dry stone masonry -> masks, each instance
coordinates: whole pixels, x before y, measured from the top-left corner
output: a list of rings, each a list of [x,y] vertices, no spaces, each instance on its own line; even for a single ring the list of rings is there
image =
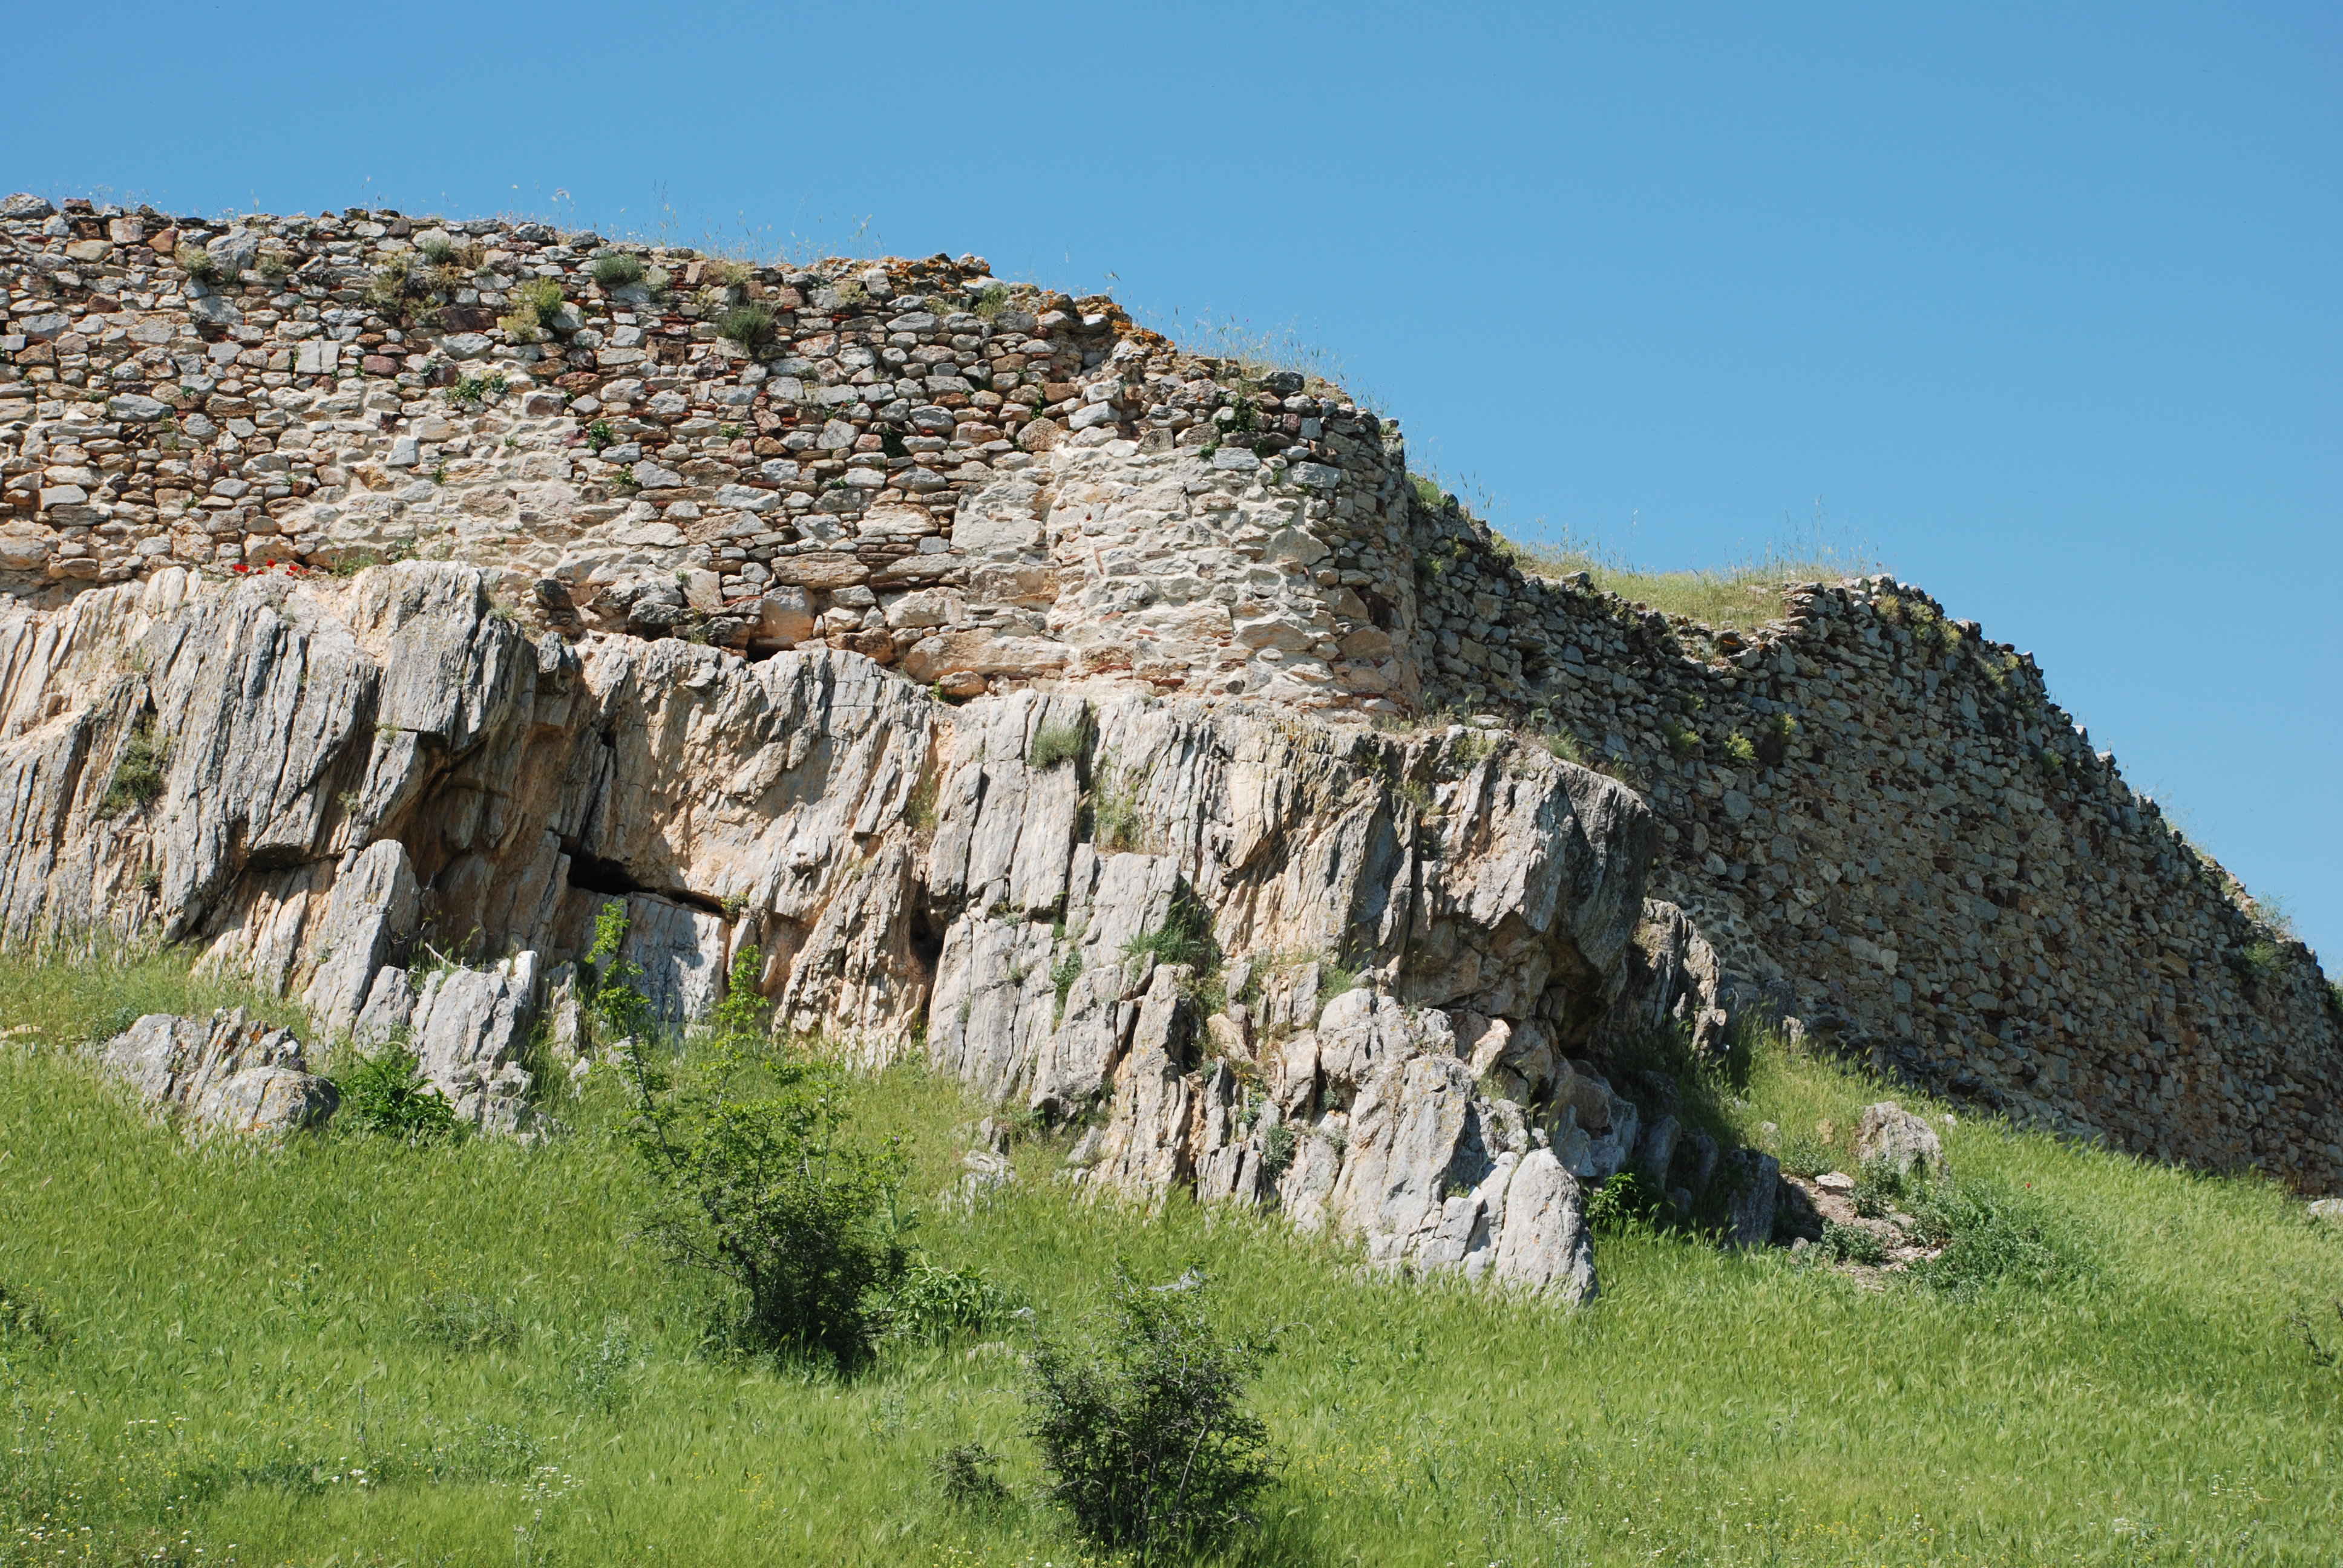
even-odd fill
[[[2343,1032],[2314,956],[2277,936],[2051,700],[2032,661],[1888,578],[1790,586],[1778,619],[1750,633],[1715,630],[1534,572],[1454,502],[1417,493],[1397,427],[1322,383],[1183,353],[1112,305],[999,282],[975,256],[762,267],[545,227],[369,213],[206,220],[19,196],[0,204],[0,771],[7,931],[146,920],[304,996],[331,1027],[427,1030],[468,1118],[508,1127],[525,1112],[514,1020],[557,1000],[602,900],[627,900],[636,950],[672,1016],[704,1009],[744,942],[787,1016],[886,1056],[909,1041],[1001,1096],[1097,1122],[1077,1151],[1086,1181],[1272,1202],[1401,1256],[1583,1292],[1575,1185],[1640,1159],[1703,1187],[1743,1154],[1679,1143],[1588,1065],[1602,1029],[1683,1026],[1711,1044],[1753,1009],[1986,1109],[2159,1156],[2343,1187]],[[436,991],[405,977],[418,939],[506,968]],[[1142,962],[1124,950],[1182,910],[1212,952]],[[1031,766],[1043,730],[1081,737],[1068,760]],[[124,789],[126,760],[161,770],[151,799]]]

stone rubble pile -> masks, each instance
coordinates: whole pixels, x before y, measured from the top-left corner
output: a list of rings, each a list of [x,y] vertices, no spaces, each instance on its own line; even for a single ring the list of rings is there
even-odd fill
[[[1787,587],[1780,618],[1753,631],[1711,629],[1536,570],[1450,499],[1419,493],[1397,427],[1320,380],[1182,352],[1112,305],[1000,282],[976,256],[757,267],[543,226],[364,212],[212,221],[16,196],[0,209],[0,788],[16,815],[0,884],[0,928],[155,918],[275,982],[328,991],[337,1024],[363,1008],[391,938],[331,905],[358,855],[382,897],[399,892],[382,846],[398,845],[434,943],[515,941],[558,967],[601,899],[625,898],[670,1013],[704,1008],[743,932],[770,954],[766,984],[794,1020],[876,1040],[936,1001],[933,1039],[960,1042],[959,1009],[980,1021],[966,1070],[1005,1092],[1091,1071],[1121,1008],[1144,1014],[1151,975],[1070,993],[1071,1037],[1031,998],[1032,932],[960,924],[999,809],[966,789],[1038,789],[1014,819],[1053,836],[1093,805],[1098,780],[998,780],[960,749],[1017,700],[1115,707],[1170,698],[1250,710],[1252,726],[1323,722],[1360,747],[1373,724],[1449,752],[1542,738],[1630,784],[1649,809],[1654,908],[1615,958],[1639,1027],[1684,1028],[1711,1046],[1752,1011],[1986,1110],[2167,1158],[2343,1185],[2343,1031],[2315,956],[2269,928],[2050,699],[2033,661],[1885,576]],[[1013,852],[1010,908],[1136,900],[1109,855],[1030,871]],[[167,741],[171,791],[155,809],[105,808],[121,758]],[[801,752],[778,738],[838,721],[843,703],[881,716],[846,757]],[[1516,1099],[1560,1083],[1512,1034],[1490,1067]],[[932,846],[891,829],[931,773],[944,819]],[[1280,950],[1348,960],[1357,933],[1327,928]],[[1117,733],[1162,777],[1193,778],[1191,759]],[[1260,1027],[1229,1013],[1212,1050],[1257,1043]]]

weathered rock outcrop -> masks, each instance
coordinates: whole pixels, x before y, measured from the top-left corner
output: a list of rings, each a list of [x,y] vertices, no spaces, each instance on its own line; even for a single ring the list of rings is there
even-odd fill
[[[1098,703],[1022,692],[950,708],[852,653],[782,654],[756,664],[707,647],[601,636],[530,640],[492,611],[478,573],[419,563],[368,569],[347,584],[201,584],[175,575],[85,595],[57,614],[0,616],[0,677],[23,692],[0,761],[52,809],[15,818],[9,862],[51,868],[12,881],[5,918],[20,935],[97,916],[150,922],[302,997],[323,1027],[376,1041],[405,1030],[427,1073],[476,1125],[513,1128],[528,1082],[521,1060],[546,965],[578,958],[604,901],[622,898],[647,990],[674,1018],[705,1011],[745,946],[789,1027],[830,1034],[874,1062],[916,1048],[991,1094],[1098,1125],[1081,1170],[1100,1187],[1144,1197],[1191,1186],[1209,1200],[1286,1204],[1300,1221],[1365,1236],[1373,1252],[1580,1294],[1590,1281],[1576,1182],[1607,1176],[1635,1147],[1634,1111],[1577,1060],[1624,987],[1654,835],[1633,793],[1533,746],[1460,727],[1404,737],[1323,726],[1282,710],[1121,695]],[[127,801],[108,787],[138,735],[174,736],[151,799]]]
[[[151,1109],[183,1118],[189,1131],[279,1135],[322,1122],[332,1114],[339,1100],[332,1083],[308,1071],[300,1042],[284,1030],[248,1019],[242,1009],[216,1013],[209,1020],[147,1014],[98,1050],[102,1069],[127,1082]]]

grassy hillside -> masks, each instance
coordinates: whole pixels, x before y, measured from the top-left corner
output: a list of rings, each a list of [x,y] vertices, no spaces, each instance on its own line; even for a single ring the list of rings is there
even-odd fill
[[[2343,1372],[2317,1360],[2292,1316],[2325,1343],[2343,1340],[2343,1238],[2263,1184],[2197,1177],[1968,1123],[1946,1136],[1956,1173],[2038,1221],[2060,1267],[1949,1290],[1898,1280],[1878,1289],[1782,1253],[1739,1257],[1648,1232],[1600,1240],[1601,1301],[1576,1312],[1362,1273],[1350,1255],[1243,1215],[1085,1206],[1049,1180],[1052,1151],[1027,1145],[1021,1189],[972,1217],[923,1216],[920,1234],[940,1261],[978,1264],[1028,1302],[1041,1328],[1079,1327],[1121,1266],[1145,1279],[1204,1266],[1237,1323],[1285,1327],[1257,1394],[1286,1462],[1248,1561],[1267,1563],[2332,1563],[2343,1537]],[[929,1478],[937,1453],[973,1439],[1004,1451],[1023,1493],[1036,1479],[1021,1430],[1020,1337],[895,1348],[856,1382],[724,1355],[709,1336],[709,1298],[628,1239],[636,1191],[612,1083],[558,1108],[576,1130],[546,1144],[410,1149],[360,1136],[304,1139],[279,1151],[189,1143],[146,1122],[62,1052],[119,1011],[226,1000],[165,958],[121,968],[1,961],[0,1150],[0,1274],[12,1303],[0,1349],[0,1563],[168,1561],[251,1563],[1073,1563],[1083,1559],[1051,1514],[1022,1500],[989,1517],[954,1511]],[[1847,1127],[1877,1089],[1838,1068],[1772,1055],[1728,1112],[1749,1128]],[[970,1108],[955,1085],[900,1070],[869,1086],[865,1117],[913,1136],[920,1194],[946,1185]]]

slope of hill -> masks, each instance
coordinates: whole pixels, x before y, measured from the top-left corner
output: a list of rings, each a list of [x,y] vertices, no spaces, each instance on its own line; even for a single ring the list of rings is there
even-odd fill
[[[638,1195],[605,1079],[558,1107],[576,1134],[532,1147],[490,1139],[426,1150],[367,1136],[303,1136],[279,1152],[188,1141],[149,1123],[61,1053],[116,1013],[255,1000],[166,959],[124,966],[0,965],[0,1278],[8,1292],[0,1562],[1071,1563],[1081,1551],[1041,1504],[1019,1395],[1031,1333],[1078,1331],[1119,1268],[1146,1281],[1200,1267],[1222,1282],[1232,1322],[1284,1330],[1258,1392],[1285,1465],[1248,1563],[2313,1563],[2331,1558],[2343,1452],[2343,1233],[2260,1181],[2194,1176],[1920,1107],[1942,1128],[1956,1179],[2030,1239],[1936,1276],[1866,1276],[1778,1250],[1742,1254],[1633,1227],[1597,1238],[1604,1297],[1575,1311],[1363,1271],[1357,1254],[1225,1210],[1088,1203],[1049,1177],[1062,1151],[1021,1142],[1022,1181],[967,1215],[926,1203],[918,1233],[942,1261],[980,1263],[1032,1308],[1014,1327],[888,1349],[874,1372],[850,1383],[726,1356],[708,1337],[709,1300],[628,1238]],[[1843,1134],[1882,1086],[1773,1043],[1718,1107],[1753,1140]],[[918,1192],[935,1193],[959,1174],[953,1128],[979,1112],[953,1082],[900,1068],[870,1084],[863,1112],[914,1140]],[[940,1452],[974,1440],[1003,1452],[1014,1498],[995,1513],[956,1510],[930,1479]]]

